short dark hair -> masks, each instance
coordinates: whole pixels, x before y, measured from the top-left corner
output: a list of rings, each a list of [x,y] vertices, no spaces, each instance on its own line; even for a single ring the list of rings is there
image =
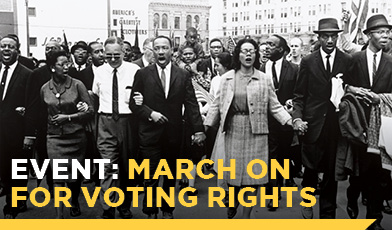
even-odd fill
[[[189,27],[186,31],[186,35],[185,35],[186,37],[189,33],[193,32],[192,33],[198,34],[197,29],[193,27]]]
[[[130,43],[130,42],[127,41],[123,41],[123,43],[129,45],[129,47],[133,47],[132,46]]]
[[[244,38],[239,41],[235,47],[233,55],[233,66],[235,70],[239,70],[241,66],[241,64],[239,60],[239,58],[241,47],[243,44],[248,43],[252,44],[254,47],[256,52],[255,53],[256,56],[254,61],[253,66],[255,69],[259,69],[260,65],[259,59],[260,59],[259,47],[256,42],[253,39],[249,38]]]
[[[89,43],[87,47],[87,53],[91,54],[92,52],[92,46],[96,44],[100,44],[100,43],[96,41],[93,41]]]
[[[217,38],[212,38],[214,39],[211,39],[209,44],[211,45],[212,43],[217,41],[221,43],[222,47],[223,45],[223,44],[221,40]]]
[[[229,70],[232,69],[232,57],[230,53],[228,52],[223,52],[219,54],[218,53],[217,57],[215,57],[219,59],[219,63],[223,66]]]
[[[49,68],[50,67],[51,67],[55,65],[57,61],[57,58],[61,56],[64,56],[68,58],[66,52],[63,50],[55,50],[53,51],[52,51],[48,54],[46,62]]]
[[[20,44],[18,36],[14,34],[9,34],[0,39],[1,40],[5,38],[8,38],[14,40],[16,43],[16,47],[18,51],[20,48]]]
[[[160,35],[156,37],[153,41],[153,45],[154,45],[155,41],[160,38],[163,38],[168,40],[170,45],[170,49],[171,48],[173,47],[172,42],[172,41],[169,37],[162,35]]]

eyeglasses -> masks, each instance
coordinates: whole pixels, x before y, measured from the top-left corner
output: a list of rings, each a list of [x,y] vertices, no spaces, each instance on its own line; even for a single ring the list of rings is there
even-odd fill
[[[257,51],[254,49],[240,49],[240,51],[242,54],[246,54],[251,53],[249,54],[253,54]]]
[[[120,59],[121,58],[121,54],[105,54],[105,58],[108,59]]]
[[[221,46],[212,46],[209,48],[214,49],[221,49],[223,47]]]
[[[62,63],[56,63],[56,65],[62,68],[67,67],[68,67],[68,68],[72,66],[72,63],[70,62],[63,62],[65,63],[60,64]]]
[[[376,33],[380,35],[384,34],[389,36],[391,34],[391,30],[374,30],[370,32],[372,33]]]

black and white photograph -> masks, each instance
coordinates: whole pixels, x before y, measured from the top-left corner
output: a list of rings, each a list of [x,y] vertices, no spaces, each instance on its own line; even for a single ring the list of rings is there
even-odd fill
[[[151,0],[137,1],[115,0],[0,0],[0,210],[0,218],[10,219],[374,219],[368,230],[392,229],[392,1],[386,0]]]

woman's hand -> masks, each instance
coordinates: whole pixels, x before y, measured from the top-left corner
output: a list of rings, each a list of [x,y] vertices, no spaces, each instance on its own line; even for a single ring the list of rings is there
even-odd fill
[[[51,121],[53,121],[51,122],[55,125],[60,125],[68,120],[69,120],[69,115],[60,114],[56,114],[58,115],[53,116]]]

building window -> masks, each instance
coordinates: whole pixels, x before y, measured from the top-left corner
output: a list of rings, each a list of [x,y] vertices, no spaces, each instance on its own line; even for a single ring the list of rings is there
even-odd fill
[[[167,29],[168,27],[168,18],[167,14],[163,14],[162,17],[162,29]]]
[[[28,7],[28,15],[31,17],[36,17],[36,8],[34,7]]]
[[[199,27],[200,21],[200,17],[197,15],[195,16],[194,17],[194,26],[197,30]]]
[[[117,26],[117,19],[113,19],[113,26]]]
[[[227,18],[226,14],[223,14],[223,23],[226,23],[227,22]]]
[[[206,29],[208,32],[209,28],[209,19],[207,17],[206,22]]]
[[[154,28],[159,28],[160,21],[160,17],[158,13],[155,13],[154,15],[153,24]]]
[[[227,36],[227,30],[226,32],[227,28],[225,27],[223,27],[223,36]]]
[[[175,17],[174,26],[175,29],[180,29],[180,17]]]
[[[29,43],[30,47],[37,47],[37,38],[35,37],[30,37],[29,39]]]
[[[189,15],[187,15],[186,24],[186,29],[189,29],[187,28],[192,27],[192,17]]]
[[[225,10],[227,7],[227,0],[223,0],[223,6]]]

